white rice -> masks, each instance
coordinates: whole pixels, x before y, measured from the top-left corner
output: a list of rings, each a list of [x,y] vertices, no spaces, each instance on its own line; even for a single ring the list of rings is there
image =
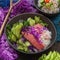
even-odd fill
[[[50,44],[52,36],[51,38],[51,34],[52,35],[50,31],[46,30],[45,30],[41,36],[40,39],[43,45],[44,45],[44,49]],[[49,39],[44,39],[47,38]]]

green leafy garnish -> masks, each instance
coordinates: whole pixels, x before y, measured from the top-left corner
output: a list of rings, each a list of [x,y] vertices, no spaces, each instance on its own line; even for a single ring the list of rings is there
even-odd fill
[[[37,60],[60,60],[60,53],[59,53],[55,51],[52,52],[51,50],[48,54],[49,55],[44,54]]]

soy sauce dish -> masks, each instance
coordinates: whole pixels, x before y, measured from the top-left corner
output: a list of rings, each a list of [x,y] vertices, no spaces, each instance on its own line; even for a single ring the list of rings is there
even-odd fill
[[[5,28],[5,32],[7,39],[8,42],[12,47],[13,48],[17,51],[21,53],[28,54],[35,54],[43,52],[47,50],[54,44],[56,37],[56,30],[52,22],[46,17],[40,14],[34,13],[23,13],[25,14],[21,14],[13,18],[7,23]]]
[[[60,13],[60,0],[34,0],[35,6],[40,12],[46,15],[51,15],[49,16],[54,15],[55,15],[59,13]]]

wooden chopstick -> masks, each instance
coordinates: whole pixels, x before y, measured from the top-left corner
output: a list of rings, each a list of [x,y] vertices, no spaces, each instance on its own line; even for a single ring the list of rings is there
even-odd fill
[[[18,0],[18,2],[14,3],[13,6],[17,5],[21,0]]]
[[[11,12],[13,5],[12,0],[10,0],[10,7],[8,12],[5,18],[0,30],[0,36],[1,36],[6,23]]]

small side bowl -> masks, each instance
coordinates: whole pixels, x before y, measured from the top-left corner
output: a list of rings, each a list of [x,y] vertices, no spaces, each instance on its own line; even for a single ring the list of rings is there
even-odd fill
[[[59,14],[60,12],[60,11],[55,13],[50,14],[52,13],[46,13],[41,10],[38,6],[38,0],[34,0],[34,5],[37,9],[38,11],[39,9],[40,13],[48,17],[53,17]]]
[[[27,20],[27,18],[32,17],[33,18],[35,16],[39,16],[42,20],[48,24],[48,28],[52,33],[52,37],[50,45],[44,50],[40,51],[41,52],[31,53],[27,53],[20,51],[16,50],[18,49],[14,47],[12,43],[8,40],[8,37],[7,40],[8,42],[12,47],[14,49],[18,52],[24,55],[24,54],[28,55],[32,55],[42,53],[49,49],[55,42],[56,38],[56,34],[57,36],[56,31],[54,24],[46,17],[40,14],[34,13],[24,13],[22,14],[21,14],[17,16],[14,17],[9,21],[8,22],[6,25],[4,32],[5,31],[6,38],[7,36],[7,30],[6,32],[7,29],[6,28],[8,24],[11,25],[12,25],[17,22],[21,22],[23,20]]]

